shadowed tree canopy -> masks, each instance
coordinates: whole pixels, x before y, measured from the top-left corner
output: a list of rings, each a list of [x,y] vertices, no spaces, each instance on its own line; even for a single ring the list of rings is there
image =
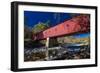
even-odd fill
[[[31,39],[32,35],[31,28],[29,28],[26,24],[24,27],[24,39]]]

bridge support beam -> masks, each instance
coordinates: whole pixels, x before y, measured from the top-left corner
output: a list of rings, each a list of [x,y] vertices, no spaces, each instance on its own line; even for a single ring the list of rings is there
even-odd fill
[[[50,38],[48,38],[50,37],[46,38],[46,60],[49,60],[49,52],[48,47],[49,49],[49,44]]]
[[[47,38],[46,39],[46,47],[48,48],[49,47],[49,43],[50,39],[49,37]]]

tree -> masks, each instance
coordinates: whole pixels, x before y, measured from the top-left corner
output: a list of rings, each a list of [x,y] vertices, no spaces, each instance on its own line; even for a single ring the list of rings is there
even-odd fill
[[[24,27],[24,39],[31,39],[32,35],[31,29],[26,25]]]
[[[33,27],[32,30],[33,33],[37,33],[42,31],[50,27],[49,26],[48,23],[49,25],[49,21],[48,21],[45,23],[40,22]]]

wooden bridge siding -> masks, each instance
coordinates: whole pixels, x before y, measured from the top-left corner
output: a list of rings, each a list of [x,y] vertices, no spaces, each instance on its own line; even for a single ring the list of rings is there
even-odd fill
[[[60,35],[70,34],[75,32],[86,31],[87,29],[87,25],[90,25],[88,23],[89,19],[88,16],[78,16],[80,17],[73,18],[62,23],[48,29],[42,32],[37,34],[36,37],[37,40],[46,38],[51,37],[62,36]]]

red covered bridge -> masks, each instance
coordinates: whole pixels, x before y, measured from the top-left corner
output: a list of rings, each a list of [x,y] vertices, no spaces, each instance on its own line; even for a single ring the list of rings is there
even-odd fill
[[[89,32],[90,28],[90,19],[89,15],[81,15],[77,16],[72,18],[73,19],[67,20],[53,27],[47,29],[41,32],[36,34],[37,35],[33,35],[33,39],[36,40],[45,39],[51,37],[56,37],[65,35],[70,34],[72,34],[78,32]]]

